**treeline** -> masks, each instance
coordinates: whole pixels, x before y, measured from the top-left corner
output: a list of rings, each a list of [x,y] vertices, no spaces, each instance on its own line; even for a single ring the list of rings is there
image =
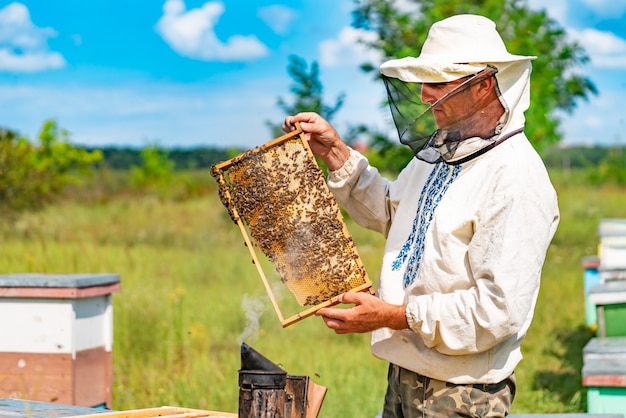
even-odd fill
[[[58,126],[53,119],[44,122],[38,137],[32,141],[10,130],[0,129],[0,220],[10,221],[23,212],[39,210],[61,197],[77,196],[82,200],[105,201],[112,196],[149,193],[160,197],[180,200],[201,196],[207,193],[212,183],[207,181],[207,174],[200,171],[208,171],[212,165],[225,161],[242,153],[243,149],[212,147],[180,148],[169,149],[153,145],[141,148],[108,146],[99,148],[75,146],[70,143],[68,132]],[[590,184],[615,184],[626,185],[626,154],[623,147],[595,147],[552,148],[543,153],[547,168],[572,170],[580,169],[586,182]],[[412,156],[406,147],[396,142],[382,138],[384,147],[373,141],[364,151],[372,164],[390,175],[396,174]]]
[[[610,164],[626,168],[626,147],[622,146],[609,147],[603,146],[577,146],[575,147],[554,147],[548,150],[544,153],[543,158],[544,162],[548,168],[566,168],[577,169],[599,167],[604,164]]]
[[[182,149],[178,148],[174,149],[163,149],[161,150],[169,161],[173,162],[175,170],[204,169],[210,168],[214,164],[224,161],[242,152],[241,150],[231,148],[207,147],[198,147]],[[144,162],[143,149],[139,148],[108,146],[106,147],[80,147],[89,152],[98,151],[102,154],[101,164],[113,170],[127,170],[133,167],[141,166]]]
[[[548,168],[569,168],[573,169],[598,167],[609,161],[626,168],[626,150],[622,147],[590,146],[579,146],[575,147],[554,147],[546,151],[543,156],[544,162]],[[245,151],[241,149],[214,147],[196,147],[186,148],[162,149],[168,160],[174,163],[175,170],[201,169],[208,169],[214,164],[227,160]],[[118,170],[126,170],[143,165],[142,148],[108,146],[99,148],[87,147],[81,147],[87,152],[99,151],[102,155],[102,164],[111,169]]]

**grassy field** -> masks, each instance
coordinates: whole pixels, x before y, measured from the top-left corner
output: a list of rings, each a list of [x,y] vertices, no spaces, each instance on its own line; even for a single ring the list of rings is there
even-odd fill
[[[236,412],[238,403],[238,377],[240,344],[244,341],[292,374],[309,376],[313,381],[328,388],[320,417],[374,417],[381,408],[386,376],[386,364],[370,356],[368,335],[335,336],[317,317],[307,319],[282,329],[237,227],[232,222],[217,197],[212,179],[206,172],[206,182],[212,189],[198,197],[174,200],[150,196],[125,195],[80,201],[72,199],[0,227],[0,273],[120,273],[123,290],[114,296],[114,409],[120,410],[168,405]],[[523,348],[524,359],[516,371],[519,386],[513,413],[586,411],[586,397],[581,385],[582,348],[592,334],[584,327],[582,256],[596,254],[598,241],[596,231],[600,218],[626,217],[625,188],[585,186],[579,177],[556,172],[552,174],[559,194],[562,221],[547,258],[535,319]],[[376,278],[383,244],[383,238],[347,222],[371,278]]]

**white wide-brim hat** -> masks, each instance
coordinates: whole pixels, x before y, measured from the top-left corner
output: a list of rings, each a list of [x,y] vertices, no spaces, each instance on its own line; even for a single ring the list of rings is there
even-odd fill
[[[499,63],[504,63],[533,60],[536,56],[525,56],[510,54],[496,29],[495,23],[484,16],[465,14],[450,17],[432,25],[419,57],[409,57],[387,61],[381,65],[380,70],[383,75],[399,79],[406,82],[436,83],[453,81],[460,78],[477,73],[490,63],[497,67]]]

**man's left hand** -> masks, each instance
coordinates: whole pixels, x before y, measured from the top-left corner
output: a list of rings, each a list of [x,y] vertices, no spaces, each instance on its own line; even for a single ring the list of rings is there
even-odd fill
[[[383,301],[377,297],[367,293],[361,292],[348,292],[340,295],[338,299],[341,304],[353,304],[353,308],[323,308],[316,312],[316,315],[321,316],[327,326],[332,329],[338,334],[357,333],[363,333],[372,331],[379,328],[386,327],[394,329],[407,329],[408,325],[405,314],[405,306],[392,305]]]

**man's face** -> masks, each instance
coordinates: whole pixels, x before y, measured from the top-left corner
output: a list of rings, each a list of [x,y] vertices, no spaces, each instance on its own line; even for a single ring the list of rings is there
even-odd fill
[[[438,129],[450,129],[454,128],[458,129],[470,120],[470,116],[477,111],[476,104],[476,99],[473,92],[475,86],[463,86],[460,91],[447,98],[441,103],[432,108],[432,110]],[[422,102],[431,105],[437,101],[464,82],[466,78],[444,83],[426,83],[422,84],[421,97]]]

